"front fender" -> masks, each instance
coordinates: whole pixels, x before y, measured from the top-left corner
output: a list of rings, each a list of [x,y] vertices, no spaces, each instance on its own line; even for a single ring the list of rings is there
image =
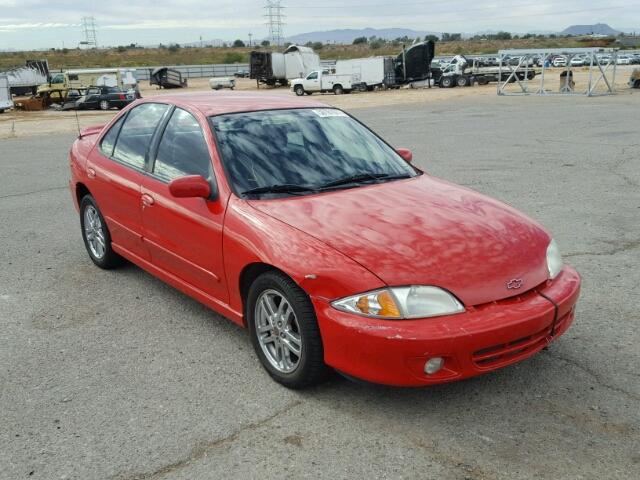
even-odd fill
[[[240,276],[246,266],[256,263],[268,264],[286,273],[310,296],[330,300],[383,287],[385,284],[371,272],[350,258],[317,239],[278,220],[252,207],[244,200],[231,195],[225,218],[223,245],[225,271],[228,283],[230,307],[236,311],[243,311],[243,301],[240,288]]]

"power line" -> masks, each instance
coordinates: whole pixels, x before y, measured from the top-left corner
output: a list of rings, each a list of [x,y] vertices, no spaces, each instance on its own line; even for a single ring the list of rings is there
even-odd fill
[[[281,45],[283,38],[283,20],[284,16],[282,12],[284,8],[281,4],[281,0],[267,0],[266,6],[264,7],[266,11],[267,25],[269,29],[269,35],[272,45],[279,46]]]

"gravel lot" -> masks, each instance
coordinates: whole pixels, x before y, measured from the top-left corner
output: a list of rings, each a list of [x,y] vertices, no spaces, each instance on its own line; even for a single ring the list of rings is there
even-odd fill
[[[553,232],[566,257],[583,275],[584,285],[575,325],[552,348],[521,364],[468,381],[425,389],[397,389],[358,384],[337,377],[319,388],[303,392],[290,392],[270,380],[260,367],[244,331],[132,265],[110,273],[94,268],[85,252],[67,186],[67,151],[74,137],[70,134],[0,140],[0,258],[0,479],[80,479],[320,478],[549,479],[634,478],[640,468],[640,292],[640,164],[639,157],[640,95],[605,98],[499,98],[484,96],[433,103],[352,110],[396,145],[413,148],[415,161],[429,172],[500,198],[542,222]]]

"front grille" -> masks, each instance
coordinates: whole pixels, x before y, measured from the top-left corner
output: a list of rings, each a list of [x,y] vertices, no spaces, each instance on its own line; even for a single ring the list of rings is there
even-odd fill
[[[567,321],[573,314],[573,309],[556,321],[555,325],[550,325],[544,329],[534,334],[524,337],[519,338],[509,342],[495,345],[481,349],[473,353],[472,360],[478,367],[485,368],[502,364],[510,363],[510,361],[515,361],[519,358],[528,356],[528,354],[545,346],[551,341],[558,331],[561,331]]]

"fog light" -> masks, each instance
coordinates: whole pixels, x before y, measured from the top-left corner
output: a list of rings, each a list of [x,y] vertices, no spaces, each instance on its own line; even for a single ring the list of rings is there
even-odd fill
[[[443,367],[444,363],[444,359],[441,357],[433,357],[426,362],[424,367],[424,371],[427,375],[431,375],[436,373]]]

